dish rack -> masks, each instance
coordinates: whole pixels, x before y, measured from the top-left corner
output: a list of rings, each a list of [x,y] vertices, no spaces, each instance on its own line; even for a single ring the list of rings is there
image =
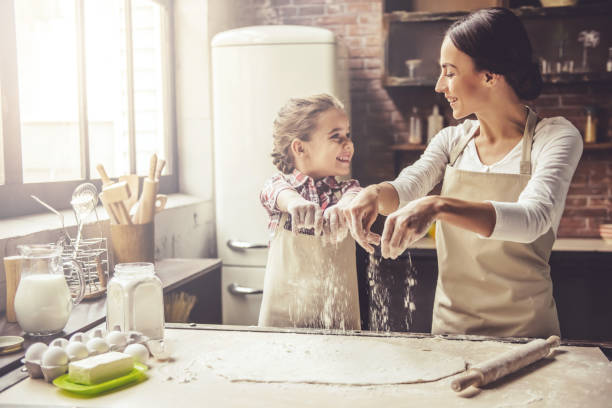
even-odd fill
[[[99,238],[95,238],[81,239],[75,254],[75,239],[70,239],[70,245],[64,245],[63,250],[62,257],[64,261],[74,260],[79,263],[83,271],[86,287],[83,299],[93,299],[101,297],[106,293],[106,289],[109,273],[108,248],[107,239],[103,237]],[[64,265],[64,272],[67,283],[72,293],[78,292],[79,284],[77,272],[69,263]]]

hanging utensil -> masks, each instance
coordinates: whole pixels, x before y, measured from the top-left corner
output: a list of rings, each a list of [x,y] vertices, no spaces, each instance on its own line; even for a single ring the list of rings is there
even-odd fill
[[[88,183],[83,183],[76,187],[72,195],[71,204],[74,210],[77,223],[77,237],[74,246],[74,256],[76,257],[81,238],[82,229],[84,221],[95,208],[98,201],[98,193],[95,185]]]
[[[36,196],[31,194],[31,198],[32,198],[40,204],[51,211],[59,217],[62,228],[62,233],[61,231],[60,237],[56,243],[57,245],[66,246],[71,246],[71,239],[65,227],[63,215],[48,204],[43,201]]]

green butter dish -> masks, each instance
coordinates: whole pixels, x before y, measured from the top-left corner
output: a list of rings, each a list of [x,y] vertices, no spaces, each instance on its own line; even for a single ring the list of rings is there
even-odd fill
[[[65,374],[53,380],[53,384],[59,388],[68,391],[78,394],[90,396],[100,394],[130,383],[143,380],[147,378],[146,372],[148,368],[146,365],[139,363],[134,363],[134,369],[129,373],[125,375],[102,383],[91,385],[86,385],[75,383],[70,379],[68,374]]]

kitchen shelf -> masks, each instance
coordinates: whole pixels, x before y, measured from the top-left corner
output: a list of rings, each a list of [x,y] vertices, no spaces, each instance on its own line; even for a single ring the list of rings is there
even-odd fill
[[[612,11],[612,4],[609,2],[602,2],[598,4],[583,5],[560,7],[536,7],[526,6],[512,9],[515,15],[522,18],[553,17],[570,17],[591,16],[604,13],[608,13]],[[394,11],[384,14],[385,21],[392,22],[423,22],[446,21],[452,22],[470,13],[470,11],[433,12],[415,11]]]
[[[423,151],[425,150],[427,146],[423,144],[415,144],[405,143],[403,144],[399,144],[393,145],[389,148],[393,151]]]
[[[542,77],[544,84],[575,84],[586,83],[607,82],[612,83],[612,72],[585,72],[583,73],[542,74]],[[437,78],[419,78],[411,79],[407,77],[389,76],[385,78],[383,82],[385,87],[434,87],[437,81]]]
[[[599,150],[612,150],[612,142],[604,142],[602,143],[584,143],[584,150],[594,151]]]

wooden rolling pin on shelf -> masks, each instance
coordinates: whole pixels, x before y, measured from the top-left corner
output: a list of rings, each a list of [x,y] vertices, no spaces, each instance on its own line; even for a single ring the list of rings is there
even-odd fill
[[[507,352],[499,356],[473,366],[468,369],[466,373],[455,379],[451,383],[451,387],[454,391],[459,392],[472,385],[477,387],[485,385],[495,381],[500,378],[512,373],[547,356],[551,349],[560,345],[560,338],[557,336],[551,336],[547,340],[539,339],[534,340],[515,349]]]

